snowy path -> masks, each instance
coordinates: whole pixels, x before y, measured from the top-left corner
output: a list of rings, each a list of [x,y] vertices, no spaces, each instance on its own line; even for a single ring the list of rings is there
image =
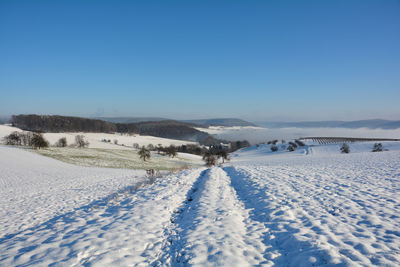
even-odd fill
[[[251,221],[248,214],[243,205],[238,199],[235,192],[230,184],[230,179],[221,168],[212,168],[204,174],[198,182],[188,194],[187,201],[173,221],[175,227],[171,230],[174,233],[171,247],[168,252],[169,254],[161,262],[170,264],[174,266],[203,266],[207,265],[220,266],[251,266],[260,264],[264,261],[263,254],[265,247],[261,241],[260,237],[264,229],[261,223]]]

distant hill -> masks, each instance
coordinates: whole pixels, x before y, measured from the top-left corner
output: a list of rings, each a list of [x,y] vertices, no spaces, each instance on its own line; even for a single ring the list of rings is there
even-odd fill
[[[126,133],[138,133],[142,135],[147,135],[165,138],[170,138],[174,139],[191,141],[195,141],[199,142],[203,144],[214,144],[214,139],[207,133],[198,130],[193,127],[189,124],[177,121],[169,120],[162,121],[152,121],[133,123],[124,123],[126,124],[118,123],[116,124],[117,128],[117,132]]]
[[[265,127],[272,128],[283,128],[287,127],[308,128],[349,128],[354,129],[359,128],[382,129],[395,129],[400,128],[400,121],[395,121],[379,119],[373,119],[369,120],[345,121],[316,121],[294,122],[259,122],[258,124]]]
[[[13,115],[11,120],[13,125],[23,130],[43,132],[98,132],[109,133],[116,132],[116,127],[114,123],[98,120],[78,117],[74,117],[54,115],[38,115],[34,114],[24,115]]]
[[[172,120],[167,118],[153,117],[97,117],[94,119],[98,119],[115,123],[137,123],[141,122],[162,121],[177,121],[188,124],[194,126],[200,126],[204,127],[215,126],[224,126],[228,127],[237,126],[257,126],[254,124],[240,119],[234,118],[214,118],[210,119],[190,120]]]
[[[195,124],[202,126],[208,127],[209,126],[224,126],[228,127],[237,126],[256,126],[256,125],[247,121],[235,118],[217,118],[213,119],[193,120],[183,120],[182,122],[192,123]]]
[[[207,133],[198,130],[194,128],[195,125],[189,123],[170,120],[138,122],[134,123],[117,123],[95,119],[84,118],[53,115],[39,115],[32,114],[28,115],[16,115],[12,116],[12,124],[17,127],[27,131],[50,132],[87,132],[110,133],[115,133],[115,132],[132,134],[131,133],[174,139],[190,141],[196,141],[202,144],[208,145],[215,144],[219,142],[212,137]]]

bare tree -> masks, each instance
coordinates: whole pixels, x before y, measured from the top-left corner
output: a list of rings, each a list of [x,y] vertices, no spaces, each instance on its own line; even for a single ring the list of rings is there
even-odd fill
[[[171,145],[167,148],[166,153],[167,155],[173,158],[177,155],[177,150],[175,146],[173,145]]]
[[[158,144],[156,148],[158,154],[162,154],[161,153],[163,150],[162,144]]]
[[[78,135],[76,136],[75,137],[75,143],[77,147],[81,148],[88,147],[89,143],[85,138],[83,135]]]
[[[144,161],[146,161],[146,159],[150,159],[151,158],[151,154],[149,150],[144,147],[146,146],[142,146],[142,148],[140,149],[138,153],[140,158]]]
[[[228,152],[225,150],[219,150],[217,153],[217,157],[220,158],[222,158],[223,162],[221,163],[224,163],[226,159],[227,161],[228,159]]]
[[[203,156],[203,160],[205,161],[206,166],[210,167],[215,165],[217,161],[217,159],[215,155],[210,151],[209,150],[205,152]]]
[[[8,145],[21,145],[22,141],[21,138],[21,134],[19,132],[15,131],[5,137],[4,138],[5,144]]]
[[[32,132],[22,132],[24,133],[20,133],[20,137],[21,139],[22,145],[27,146],[32,146],[32,142],[33,134]]]
[[[147,147],[148,150],[153,151],[155,149],[153,144],[148,144]]]

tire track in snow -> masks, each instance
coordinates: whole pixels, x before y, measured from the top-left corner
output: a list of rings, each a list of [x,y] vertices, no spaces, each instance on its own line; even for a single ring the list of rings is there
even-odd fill
[[[294,234],[300,230],[293,228],[291,224],[297,220],[308,220],[313,218],[305,217],[301,210],[292,210],[290,204],[286,202],[280,202],[274,195],[275,188],[261,187],[251,179],[251,173],[241,172],[237,171],[234,167],[225,167],[224,169],[231,178],[232,184],[239,198],[250,212],[250,218],[262,224],[267,228],[262,239],[267,248],[264,255],[269,264],[275,264],[289,266],[312,266],[330,264],[335,265],[335,263],[331,262],[332,258],[327,252],[306,241],[297,239]],[[268,173],[263,173],[263,177],[268,176]]]
[[[208,169],[201,172],[186,195],[185,199],[173,212],[170,218],[170,225],[164,229],[166,239],[165,239],[161,253],[157,258],[157,260],[152,263],[152,266],[169,266],[175,263],[175,265],[180,263],[184,260],[181,259],[184,253],[183,249],[185,241],[182,238],[182,232],[184,231],[193,224],[190,220],[195,218],[193,212],[195,211],[194,207],[194,203],[196,203],[202,190],[204,190],[204,185],[205,179],[210,178],[206,174],[210,171]]]
[[[266,262],[262,255],[265,249],[260,239],[261,233],[265,230],[260,223],[251,221],[248,214],[243,205],[238,199],[227,175],[221,168],[213,168],[202,174],[187,195],[187,199],[180,210],[178,216],[172,218],[175,227],[171,231],[170,247],[165,250],[166,255],[160,258],[159,265],[184,266],[188,265],[201,266],[249,266],[258,265]]]

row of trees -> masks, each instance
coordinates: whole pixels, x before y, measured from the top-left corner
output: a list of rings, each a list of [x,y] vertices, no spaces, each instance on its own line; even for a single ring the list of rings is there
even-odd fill
[[[5,144],[7,145],[26,146],[30,146],[36,149],[44,148],[49,146],[49,142],[45,139],[41,133],[23,132],[19,132],[15,131],[8,135],[8,136],[4,137]]]
[[[287,143],[287,147],[286,145],[282,145],[282,149],[291,152],[295,151],[298,147],[306,146],[305,145],[305,143],[299,140],[294,140],[294,142],[290,141]],[[275,152],[279,150],[278,146],[276,145],[278,141],[279,140],[272,140],[274,141],[270,141],[266,144],[272,144],[270,149],[271,149],[272,152]],[[281,140],[282,144],[286,144],[286,142],[285,140]]]
[[[151,156],[151,150],[155,151],[159,154],[167,155],[174,158],[179,150],[187,152],[189,146],[189,150],[200,148],[200,147],[194,145],[190,145],[178,146],[171,145],[167,147],[163,147],[160,144],[156,147],[148,145],[148,147],[142,146],[138,152],[139,157],[144,161],[150,160]],[[217,163],[219,159],[222,159],[222,163],[229,159],[229,154],[228,150],[220,145],[216,146],[211,146],[207,149],[205,148],[201,148],[202,155],[205,162],[207,166],[213,166]]]
[[[6,145],[25,146],[30,146],[36,149],[44,148],[49,147],[49,143],[44,137],[42,133],[28,132],[18,132],[16,131],[4,137],[4,141]],[[76,135],[75,138],[75,142],[74,146],[81,148],[88,147],[89,143],[83,135]],[[55,144],[56,147],[64,147],[68,146],[66,137],[61,137]]]

